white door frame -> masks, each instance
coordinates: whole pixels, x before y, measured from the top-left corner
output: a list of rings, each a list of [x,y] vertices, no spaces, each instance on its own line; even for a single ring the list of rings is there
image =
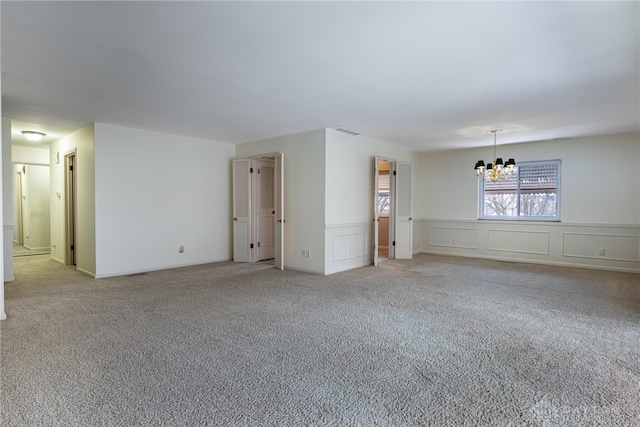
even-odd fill
[[[76,265],[78,249],[77,244],[77,190],[77,154],[75,149],[64,154],[65,198],[65,264],[70,265]]]
[[[390,180],[389,196],[390,200],[388,252],[390,259],[394,258],[394,247],[392,243],[394,234],[394,226],[393,222],[395,217],[395,202],[394,204],[395,197],[393,172],[395,169],[396,160],[381,156],[374,156],[374,196],[373,217],[374,231],[373,260],[374,267],[378,265],[379,247],[379,228],[380,218],[378,209],[379,185],[379,162],[381,161],[388,162],[390,166],[389,170]]]
[[[276,201],[275,192],[275,158],[261,158],[252,161],[254,172],[252,182],[254,184],[252,194],[252,205],[253,209],[252,214],[252,230],[254,246],[252,259],[258,261],[274,259],[275,245],[275,205]]]
[[[255,236],[256,222],[260,219],[255,217],[257,213],[256,209],[252,209],[252,203],[255,203],[255,189],[260,187],[252,183],[257,173],[252,175],[251,170],[257,163],[257,159],[274,159],[274,195],[275,199],[274,238],[275,251],[274,264],[279,269],[284,270],[284,227],[285,223],[284,212],[284,153],[279,152],[256,155],[246,159],[233,159],[233,166],[233,249],[234,261],[247,262],[254,262],[259,258],[253,241]],[[240,194],[247,196],[248,200],[242,200],[242,205],[237,205]],[[239,212],[238,207],[247,208],[246,216],[240,216],[246,211]],[[243,168],[241,174],[238,173],[240,164]],[[241,185],[244,193],[238,193]]]

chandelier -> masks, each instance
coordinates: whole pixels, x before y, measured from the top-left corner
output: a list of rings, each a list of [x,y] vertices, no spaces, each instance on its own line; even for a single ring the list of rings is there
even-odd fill
[[[497,133],[502,131],[502,129],[495,129],[495,130],[486,131],[494,134],[494,151],[493,162],[486,165],[483,160],[480,160],[476,163],[475,168],[478,180],[483,179],[495,182],[501,178],[506,179],[514,173],[516,164],[513,158],[508,159],[506,163],[503,163],[503,158],[496,158],[496,138]]]

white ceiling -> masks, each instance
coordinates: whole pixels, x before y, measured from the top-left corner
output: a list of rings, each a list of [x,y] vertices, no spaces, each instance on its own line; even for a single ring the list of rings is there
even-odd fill
[[[422,151],[469,147],[493,144],[487,129],[504,128],[498,142],[518,142],[640,130],[640,2],[84,2],[1,2],[2,115],[40,128],[77,129],[90,122],[100,122],[235,143],[321,128],[343,126],[374,138],[395,142]]]

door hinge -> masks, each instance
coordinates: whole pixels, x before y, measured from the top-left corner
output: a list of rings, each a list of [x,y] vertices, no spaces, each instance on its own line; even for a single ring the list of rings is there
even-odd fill
[[[69,165],[69,170],[72,171],[73,171],[73,165]]]
[[[253,168],[250,168],[250,173],[253,173]]]
[[[252,249],[254,248],[254,244],[252,242],[250,245],[251,250]]]
[[[396,176],[396,171],[393,171],[393,175]]]
[[[260,174],[261,173],[261,169],[259,168],[258,167],[257,173]]]
[[[392,246],[395,246],[396,244],[396,243],[394,240],[392,243]]]
[[[261,245],[259,241],[257,245],[258,245],[258,248],[260,248],[260,244]]]
[[[74,245],[71,245],[70,247],[70,251],[71,249],[73,252],[74,248]]]

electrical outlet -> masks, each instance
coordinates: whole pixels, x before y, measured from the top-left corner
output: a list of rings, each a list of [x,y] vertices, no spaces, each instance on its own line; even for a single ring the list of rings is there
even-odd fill
[[[456,240],[454,239],[452,239],[452,245],[455,246],[456,244]]]
[[[599,254],[600,256],[604,256],[605,254],[605,250],[604,248],[600,248],[599,250]]]
[[[178,249],[179,253],[184,253],[184,246],[182,245],[180,245]]]

